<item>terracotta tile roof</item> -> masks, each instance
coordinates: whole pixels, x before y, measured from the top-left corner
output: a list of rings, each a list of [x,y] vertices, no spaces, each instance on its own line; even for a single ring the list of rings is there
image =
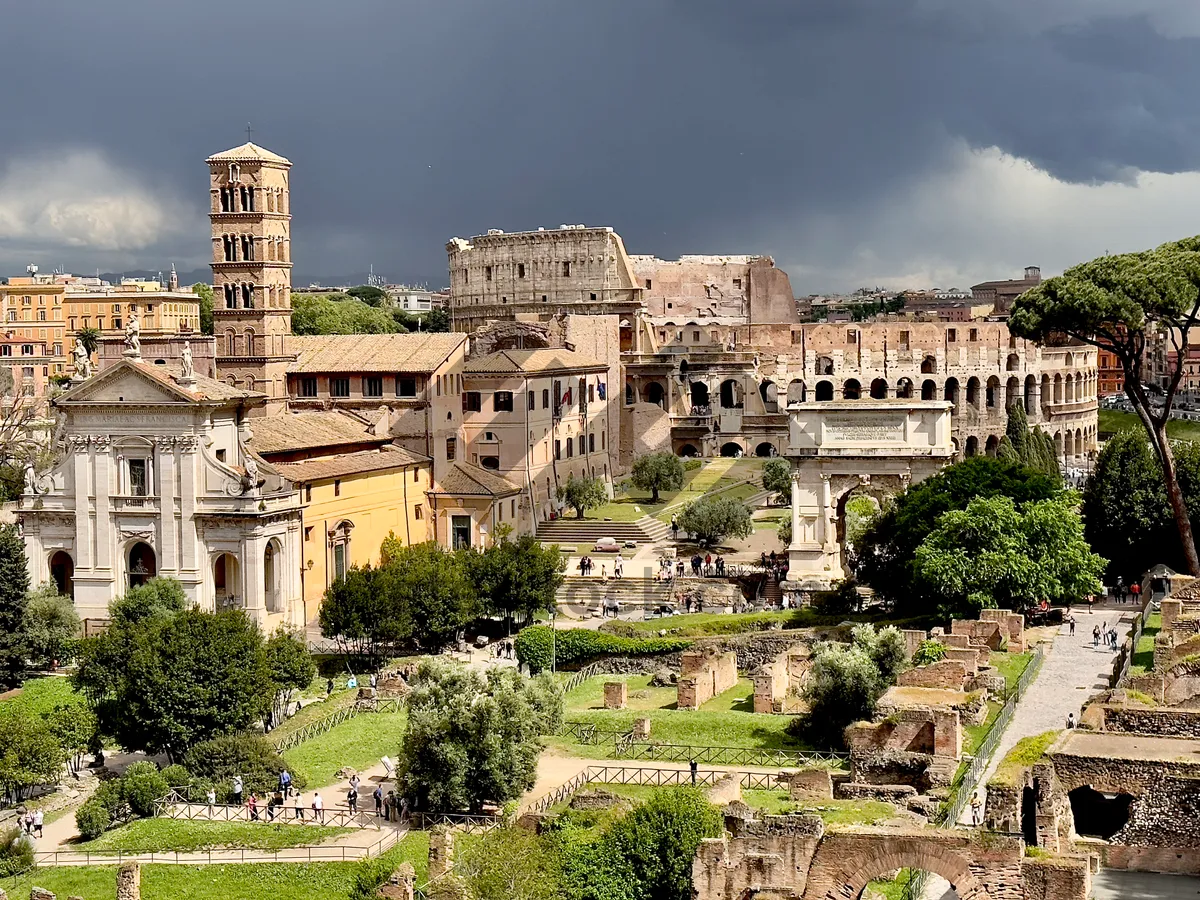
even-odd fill
[[[504,497],[521,492],[521,488],[507,479],[494,473],[469,463],[455,462],[451,466],[447,474],[437,485],[431,493],[439,495],[458,496],[483,496]]]
[[[504,350],[468,360],[464,366],[464,374],[496,374],[568,371],[592,369],[607,369],[607,365],[578,352],[559,348],[526,350]]]
[[[179,397],[180,401],[194,400],[199,402],[237,400],[254,400],[265,399],[265,393],[244,390],[199,374],[195,375],[195,384],[185,387],[179,383],[180,374],[178,368],[127,359],[123,359],[81,384],[70,388],[56,402],[77,400],[87,402],[88,396],[103,384],[118,377],[120,372],[134,369]]]
[[[310,459],[302,462],[273,464],[279,473],[295,482],[307,482],[398,468],[403,466],[431,462],[430,458],[390,445],[379,450],[375,450]]]
[[[291,165],[289,160],[251,142],[247,142],[241,145],[213,155],[208,158],[205,162],[266,161]]]
[[[1188,581],[1180,587],[1176,589],[1169,595],[1169,599],[1194,601],[1200,598],[1200,578]]]
[[[377,443],[382,444],[390,440],[389,435],[379,436],[370,433],[367,426],[356,418],[337,411],[313,411],[296,413],[287,412],[249,421],[253,436],[251,445],[258,453],[268,454],[322,447],[334,447],[345,445]]]
[[[289,344],[298,357],[288,368],[289,373],[370,372],[431,373],[467,340],[465,335],[454,333],[410,333],[394,334],[298,336],[290,338]]]

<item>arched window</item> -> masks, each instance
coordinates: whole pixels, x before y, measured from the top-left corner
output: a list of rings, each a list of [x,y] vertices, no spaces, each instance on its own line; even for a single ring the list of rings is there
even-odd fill
[[[834,388],[832,382],[825,380],[818,382],[815,388],[815,397],[816,401],[833,401]]]
[[[937,371],[937,367],[936,358],[931,355],[926,355],[922,361],[920,370],[922,374],[935,374]]]
[[[913,382],[908,378],[901,378],[897,385],[896,392],[896,397],[904,399],[912,399],[914,390]]]
[[[870,389],[870,398],[880,400],[887,398],[888,388],[887,382],[880,378],[872,381]]]
[[[860,399],[861,393],[861,387],[859,382],[855,379],[850,379],[844,382],[843,391],[843,399],[850,400],[856,400]]]
[[[931,379],[926,379],[922,384],[922,392],[921,397],[922,401],[931,401],[936,399],[936,383]]]

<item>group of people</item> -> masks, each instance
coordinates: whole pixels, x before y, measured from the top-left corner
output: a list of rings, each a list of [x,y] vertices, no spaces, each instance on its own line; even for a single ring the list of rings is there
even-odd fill
[[[260,805],[265,812],[268,822],[273,822],[277,816],[284,817],[287,801],[282,790],[277,789],[263,805],[257,792],[251,792],[245,803],[250,821],[260,821]],[[325,825],[325,808],[324,801],[319,792],[314,792],[311,802],[307,806],[312,812],[312,822]],[[306,806],[301,792],[297,790],[292,798],[293,802],[293,820],[306,821]],[[351,793],[356,799],[357,793],[352,789]],[[357,811],[352,807],[351,812]]]
[[[20,826],[25,834],[32,837],[43,837],[44,813],[40,808],[34,810],[26,810],[18,819]]]
[[[788,557],[785,555],[781,555],[772,550],[770,554],[763,552],[760,557],[760,565],[768,575],[777,583],[782,582],[786,577],[789,565]]]
[[[292,801],[293,819],[299,821],[308,821],[307,815],[311,809],[313,823],[325,824],[325,803],[319,791],[314,791],[311,801],[306,804],[301,791],[294,787],[291,774],[285,769],[280,772],[278,787],[264,803],[257,792],[252,792],[244,803],[251,821],[259,821],[264,813],[268,822],[273,822],[277,816],[284,817],[289,800]],[[372,793],[376,817],[389,821],[402,822],[407,821],[409,812],[407,798],[398,797],[394,789],[385,792],[381,783],[376,785]],[[346,793],[346,808],[350,814],[356,814],[359,810],[361,779],[358,774],[351,774]],[[235,775],[233,797],[235,805],[241,805],[242,778]],[[215,792],[210,789],[207,798],[210,809],[215,803]],[[37,824],[40,833],[40,815]]]
[[[497,659],[501,659],[505,658],[512,659],[514,654],[514,646],[512,640],[499,641],[495,644],[494,655]]]
[[[595,564],[590,556],[585,556],[580,559],[579,566],[580,574],[585,577],[590,576],[594,570]],[[623,575],[624,559],[619,552],[613,561],[613,576],[620,579]],[[606,581],[608,576],[606,564],[601,563],[601,567],[600,577]]]
[[[1141,586],[1138,581],[1126,586],[1122,579],[1118,578],[1112,589],[1113,596],[1117,603],[1124,604],[1130,602],[1138,604],[1140,600]]]
[[[1093,646],[1098,647],[1102,639],[1109,648],[1114,651],[1118,650],[1119,640],[1118,632],[1115,626],[1108,626],[1106,622],[1093,628]]]

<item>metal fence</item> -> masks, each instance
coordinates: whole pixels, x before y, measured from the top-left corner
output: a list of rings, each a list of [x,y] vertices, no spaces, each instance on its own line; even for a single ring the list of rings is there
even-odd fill
[[[699,764],[768,767],[787,767],[806,766],[814,763],[843,764],[849,759],[849,755],[841,752],[795,751],[717,746],[693,746],[628,740],[618,742],[615,747],[615,757],[623,759],[637,759],[682,762],[695,762]]]
[[[423,830],[427,830],[435,827],[442,826],[470,834],[484,833],[494,828],[501,826],[505,821],[504,817],[496,815],[480,814],[427,813],[413,812],[410,818],[412,827]]]
[[[1137,650],[1137,645],[1143,632],[1148,612],[1148,608],[1136,616],[1127,642],[1123,646],[1121,656],[1110,678],[1110,688],[1115,688],[1128,676],[1134,656]]]
[[[34,852],[34,863],[39,866],[75,866],[112,865],[133,861],[145,863],[195,865],[258,863],[289,863],[351,861],[378,856],[394,845],[408,832],[404,829],[396,828],[387,830],[380,839],[367,848],[334,846],[326,847],[291,848],[273,851],[234,849],[181,852],[174,851],[141,853],[117,851],[106,853],[74,851],[54,851]]]

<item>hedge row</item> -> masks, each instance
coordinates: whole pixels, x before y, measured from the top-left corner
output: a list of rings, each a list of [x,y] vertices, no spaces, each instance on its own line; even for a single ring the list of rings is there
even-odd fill
[[[531,626],[520,631],[515,640],[515,649],[519,661],[533,673],[550,669],[553,657],[558,668],[578,668],[600,658],[612,656],[636,656],[666,654],[685,650],[692,644],[689,640],[677,638],[633,638],[614,635],[586,629],[553,630],[546,626]]]

